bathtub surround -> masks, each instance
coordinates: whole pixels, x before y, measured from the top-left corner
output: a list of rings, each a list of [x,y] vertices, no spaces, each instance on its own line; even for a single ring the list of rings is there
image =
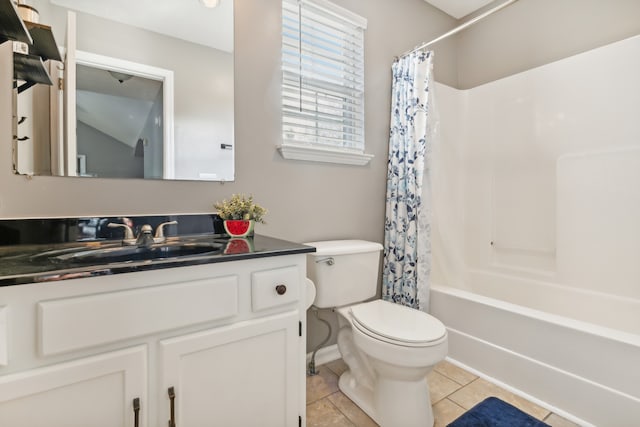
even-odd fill
[[[640,340],[636,337],[583,322],[577,322],[565,317],[557,316],[452,287],[433,285],[432,290],[432,313],[442,319],[447,326],[450,339],[450,357],[458,363],[479,372],[512,391],[582,425],[605,426],[627,426],[640,417],[637,370],[633,369],[640,357]]]
[[[384,250],[382,284],[382,299],[425,311],[428,307],[431,263],[429,186],[424,184],[424,175],[428,173],[426,156],[430,155],[432,142],[431,91],[433,80],[433,51],[412,52],[394,61],[392,65],[393,80],[387,179]]]
[[[435,179],[434,284],[431,309],[448,326],[451,334],[451,357],[595,425],[627,425],[640,418],[640,370],[632,368],[640,358],[640,239],[640,135],[636,121],[640,111],[640,36],[636,36],[465,91],[437,85],[443,140],[435,157],[443,162]]]
[[[636,119],[640,113],[640,54],[640,35],[607,46],[466,91],[458,91],[442,85],[436,85],[441,121],[442,150],[438,155],[443,164],[436,177],[438,189],[434,203],[436,224],[434,258],[434,282],[488,293],[504,291],[507,301],[634,334],[640,334],[639,301],[640,259],[640,186],[640,136]],[[445,270],[439,267],[452,259],[466,262]],[[463,272],[457,277],[447,277],[449,271]]]

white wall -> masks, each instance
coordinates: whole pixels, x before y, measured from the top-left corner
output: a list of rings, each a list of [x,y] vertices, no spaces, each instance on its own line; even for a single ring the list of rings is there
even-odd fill
[[[455,20],[421,0],[370,1],[366,0],[335,0],[339,4],[369,19],[365,39],[365,115],[367,152],[376,155],[370,165],[363,167],[283,160],[275,148],[281,141],[280,98],[281,0],[235,0],[235,136],[236,182],[230,183],[87,179],[35,177],[31,180],[11,173],[10,73],[4,63],[0,67],[0,80],[6,91],[0,91],[0,208],[0,218],[171,213],[208,213],[213,211],[213,203],[238,192],[252,193],[257,201],[268,208],[267,225],[258,224],[256,232],[299,242],[340,238],[354,238],[383,241],[384,201],[390,113],[391,64],[395,56],[456,26]],[[436,53],[439,63],[435,78],[451,85],[456,83],[455,39],[437,46]],[[324,331],[310,322],[310,343],[322,341]],[[0,61],[8,61],[10,50],[5,50]]]
[[[640,1],[634,0],[520,0],[515,3],[462,32],[458,36],[457,58],[458,64],[458,88],[467,89],[601,46],[636,35],[640,29]]]
[[[365,38],[366,150],[376,156],[370,166],[360,167],[283,160],[274,148],[280,143],[280,92],[281,0],[235,0],[235,135],[236,181],[232,183],[135,181],[38,177],[29,180],[11,173],[11,123],[8,115],[1,116],[0,175],[0,218],[31,217],[171,213],[208,213],[213,211],[213,203],[237,192],[253,193],[256,199],[268,209],[267,225],[259,225],[257,232],[300,242],[334,238],[359,238],[382,241],[390,98],[391,64],[394,56],[423,41],[453,27],[457,21],[420,0],[405,0],[374,2],[358,0],[336,0],[339,4],[367,18],[369,23]],[[442,64],[437,72],[438,79],[455,85],[455,42],[451,41],[438,48],[437,54]],[[5,83],[6,91],[0,92],[0,101],[10,106],[10,83]],[[163,60],[178,62],[179,58],[167,56]],[[106,55],[117,53],[103,48]],[[8,73],[4,63],[0,73]],[[199,97],[196,84],[193,96]]]
[[[456,132],[456,138],[443,140],[444,165],[440,172],[445,191],[459,192],[456,196],[437,199],[445,204],[436,220],[436,227],[445,236],[457,236],[458,229],[463,229],[464,239],[453,252],[454,259],[463,253],[465,277],[449,277],[437,262],[434,280],[465,287],[492,281],[507,281],[514,293],[528,279],[539,280],[581,293],[597,292],[603,298],[640,300],[640,190],[640,128],[637,123],[640,107],[640,36],[619,42],[464,91],[438,87],[437,96],[441,105],[459,105],[457,114],[449,117],[446,109],[441,109],[443,132]],[[599,318],[584,319],[605,325],[614,324],[606,316],[617,316],[613,313],[598,313]],[[436,241],[438,258],[447,257],[449,249]],[[543,307],[549,295],[540,295],[537,301],[528,301],[535,307]],[[455,215],[461,208],[460,199],[463,203],[464,218]],[[456,184],[461,171],[464,177],[462,186]]]
[[[452,28],[458,22],[420,0],[335,0],[339,4],[364,16],[370,21],[365,40],[365,111],[367,147],[376,157],[370,166],[360,168],[336,165],[283,161],[274,149],[280,139],[280,0],[235,0],[235,127],[236,183],[137,181],[35,177],[31,180],[11,173],[11,75],[6,64],[12,54],[8,43],[0,45],[0,87],[8,89],[0,92],[0,218],[136,214],[212,212],[214,202],[237,192],[250,192],[269,209],[268,224],[259,226],[257,232],[300,242],[336,238],[357,238],[382,241],[391,77],[390,68],[393,57]],[[626,32],[640,25],[637,19],[640,2],[633,0],[522,0],[462,34],[457,40],[451,39],[436,45],[435,80],[453,87],[471,87],[548,61],[547,49],[562,58],[575,49],[584,50],[621,37],[620,31]],[[310,323],[310,342],[320,342],[323,334]],[[576,17],[580,24],[563,33],[563,22]],[[490,57],[482,56],[486,48],[495,53]],[[456,162],[455,170],[459,171],[466,165]],[[555,31],[545,33],[550,23]]]

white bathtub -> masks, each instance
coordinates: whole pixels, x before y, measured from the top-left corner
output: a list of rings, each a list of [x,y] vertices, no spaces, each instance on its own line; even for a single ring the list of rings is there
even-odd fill
[[[503,288],[485,285],[477,288],[472,291],[445,286],[432,286],[430,308],[433,315],[443,321],[449,332],[449,358],[505,384],[564,415],[598,427],[640,427],[640,334],[615,329],[576,319],[588,313],[589,295],[554,295],[549,288],[538,289],[544,297],[535,297],[536,287],[527,286],[528,292],[513,292],[514,285]],[[626,313],[633,301],[621,300],[619,311],[621,322],[640,319],[640,309]],[[549,313],[560,307],[578,316],[568,317]],[[516,304],[504,300],[516,295],[521,300]],[[543,300],[555,305],[542,312]],[[523,306],[530,301],[536,308]],[[615,305],[609,305],[607,310],[616,310]],[[558,306],[558,301],[566,302]]]

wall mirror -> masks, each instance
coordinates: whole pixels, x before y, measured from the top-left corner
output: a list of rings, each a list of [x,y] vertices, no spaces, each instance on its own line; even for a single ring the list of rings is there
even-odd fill
[[[234,176],[233,0],[169,0],[160,2],[151,0],[24,0],[38,11],[38,23],[50,27],[64,61],[47,60],[43,63],[53,85],[39,84],[20,90],[21,81],[17,80],[14,91],[15,114],[14,169],[18,174],[84,177],[232,181]]]

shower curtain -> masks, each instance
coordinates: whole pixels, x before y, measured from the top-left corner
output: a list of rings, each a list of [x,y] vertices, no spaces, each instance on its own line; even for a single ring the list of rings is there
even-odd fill
[[[429,279],[431,267],[430,220],[429,194],[428,173],[425,169],[431,148],[430,115],[433,52],[413,52],[395,60],[392,67],[393,74],[391,116],[386,201],[382,299],[422,310],[427,312],[429,300]]]

